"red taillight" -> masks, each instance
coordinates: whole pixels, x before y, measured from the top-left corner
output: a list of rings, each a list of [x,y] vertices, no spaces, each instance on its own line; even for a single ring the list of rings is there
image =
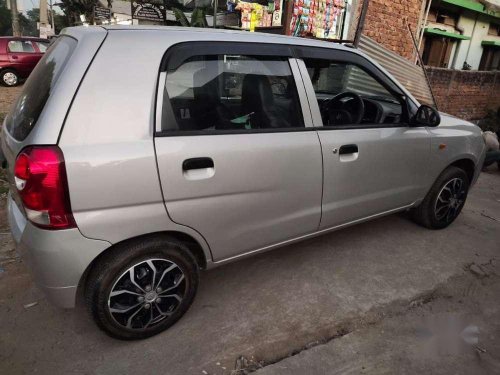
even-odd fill
[[[14,170],[16,187],[25,209],[28,218],[33,224],[46,229],[64,229],[76,227],[70,204],[63,154],[57,146],[35,146],[23,149],[16,159]]]

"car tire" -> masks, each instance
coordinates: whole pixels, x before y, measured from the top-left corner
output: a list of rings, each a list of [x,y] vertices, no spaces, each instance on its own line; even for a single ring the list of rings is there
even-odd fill
[[[143,339],[157,334],[167,329],[180,319],[189,308],[195,297],[199,280],[199,268],[193,256],[186,245],[169,236],[157,236],[150,238],[142,238],[119,245],[101,257],[93,267],[88,277],[85,290],[86,304],[93,318],[99,327],[110,336],[118,339],[129,340]]]
[[[4,69],[0,74],[0,82],[3,86],[12,87],[16,86],[20,83],[20,79],[16,71],[15,71],[11,69]]]
[[[468,176],[464,170],[457,167],[451,166],[444,170],[437,179],[420,205],[413,210],[413,217],[414,221],[423,226],[430,229],[443,229],[450,225],[459,215],[465,203],[470,182]]]

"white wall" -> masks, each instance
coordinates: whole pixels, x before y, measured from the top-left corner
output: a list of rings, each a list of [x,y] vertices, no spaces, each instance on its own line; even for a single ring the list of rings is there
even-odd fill
[[[464,11],[460,17],[458,22],[458,26],[463,29],[463,35],[472,36],[471,40],[461,40],[458,45],[456,54],[452,68],[461,70],[465,61],[470,65],[472,70],[478,70],[483,51],[483,48],[481,44],[484,40],[500,40],[500,38],[492,35],[488,35],[488,31],[491,18],[482,15],[478,15],[478,13],[469,11]]]

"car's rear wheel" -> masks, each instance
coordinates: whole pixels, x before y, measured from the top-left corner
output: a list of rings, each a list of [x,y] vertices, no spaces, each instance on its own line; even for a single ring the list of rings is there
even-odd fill
[[[102,257],[92,269],[87,283],[86,294],[87,305],[97,325],[112,337],[128,340],[147,338],[165,330],[181,318],[188,309],[194,299],[198,284],[198,267],[194,258],[185,245],[168,236],[158,236],[158,237],[142,239],[118,246]]]
[[[6,69],[1,72],[1,77],[0,81],[2,85],[11,87],[19,84],[19,78],[18,73],[11,69]]]
[[[421,204],[413,210],[413,217],[416,222],[430,229],[441,229],[450,225],[459,215],[465,203],[467,197],[469,185],[469,179],[465,171],[459,168],[452,166],[443,171],[434,184]]]

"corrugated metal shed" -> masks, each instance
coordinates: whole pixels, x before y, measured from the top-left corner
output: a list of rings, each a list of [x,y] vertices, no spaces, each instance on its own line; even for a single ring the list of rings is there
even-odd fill
[[[423,104],[435,105],[425,74],[422,67],[417,65],[393,52],[384,47],[373,40],[362,34],[358,48],[375,60],[394,76],[413,96]]]

